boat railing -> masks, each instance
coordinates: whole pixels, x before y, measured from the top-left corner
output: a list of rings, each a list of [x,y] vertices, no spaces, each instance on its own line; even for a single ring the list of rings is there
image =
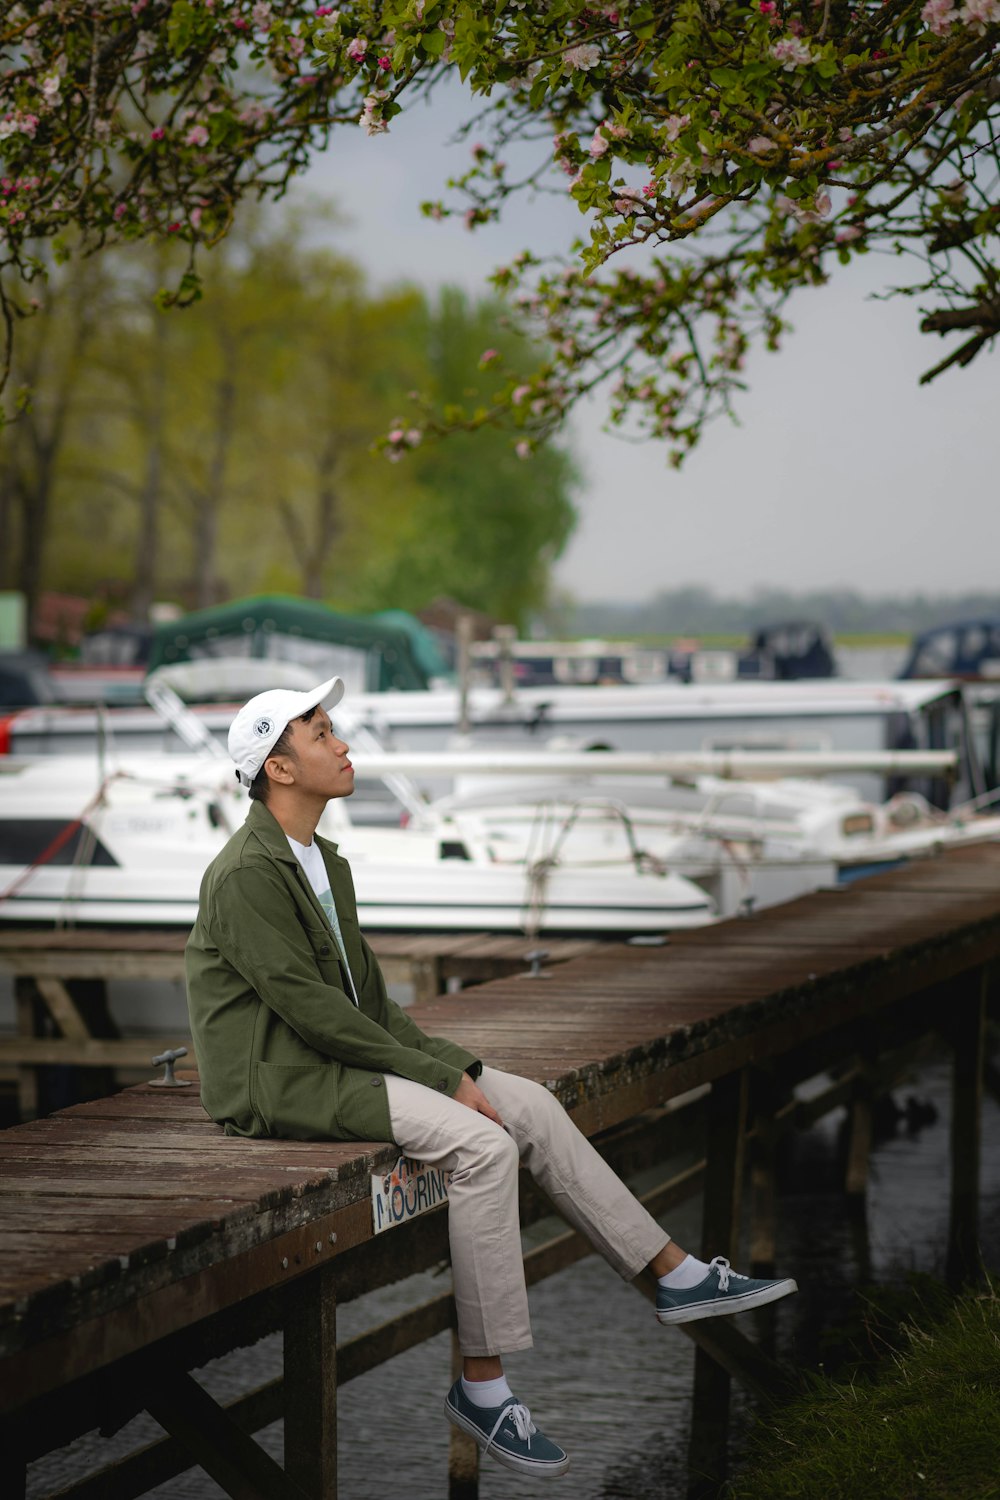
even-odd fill
[[[143,691],[148,703],[176,733],[189,748],[204,756],[228,759],[228,753],[176,691],[160,677],[154,674],[145,679]]]
[[[611,820],[619,824],[624,832],[632,865],[638,873],[666,873],[666,866],[663,861],[640,846],[629,807],[618,799],[599,795],[576,797],[567,808],[565,804],[548,801],[539,802],[529,833],[525,859],[526,867],[546,865],[550,870],[559,864],[563,849],[573,829],[586,811],[595,810],[611,815]],[[547,824],[550,820],[558,807],[562,820],[556,830],[554,839],[544,853],[533,854],[532,844],[537,840],[540,844]]]

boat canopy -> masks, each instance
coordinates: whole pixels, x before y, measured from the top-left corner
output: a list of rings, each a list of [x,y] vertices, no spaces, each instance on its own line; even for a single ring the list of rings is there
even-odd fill
[[[1000,617],[993,616],[959,621],[929,629],[914,638],[909,657],[900,674],[902,679],[917,679],[946,676],[993,681],[1000,679]]]
[[[164,666],[207,659],[250,658],[297,663],[314,670],[318,677],[340,675],[352,691],[425,690],[433,677],[446,677],[447,668],[430,634],[416,619],[398,610],[370,616],[352,616],[335,611],[320,603],[285,595],[260,595],[188,614],[175,621],[160,624],[155,631],[148,664],[148,674]]]

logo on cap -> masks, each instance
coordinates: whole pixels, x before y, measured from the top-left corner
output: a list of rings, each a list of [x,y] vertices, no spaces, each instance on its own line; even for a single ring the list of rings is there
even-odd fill
[[[261,737],[266,737],[272,732],[273,726],[272,720],[266,717],[262,717],[255,722],[253,727],[255,734]]]

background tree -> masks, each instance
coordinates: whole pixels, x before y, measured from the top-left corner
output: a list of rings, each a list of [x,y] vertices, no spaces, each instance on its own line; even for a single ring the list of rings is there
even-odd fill
[[[4,586],[23,592],[29,612],[34,608],[42,583],[46,541],[55,521],[54,506],[60,472],[71,459],[75,420],[84,413],[88,394],[85,376],[111,296],[107,265],[79,260],[46,286],[27,337],[18,346],[17,379],[32,398],[25,401],[19,422],[0,432],[0,574]]]
[[[402,608],[416,608],[438,592],[522,625],[546,601],[550,569],[569,538],[576,516],[570,499],[579,477],[567,453],[547,443],[533,457],[526,442],[516,451],[498,430],[487,429],[475,436],[459,433],[446,445],[410,449],[411,460],[400,467],[415,496],[399,524],[394,557],[390,553],[378,574],[374,592],[396,599]],[[526,351],[521,340],[506,327],[496,303],[471,304],[461,292],[445,289],[435,306],[423,306],[418,339],[426,345],[429,364],[420,387],[439,409],[449,413],[460,403],[477,404],[476,386],[491,382],[494,366],[525,369]],[[414,432],[398,423],[390,430],[398,434],[388,452],[398,452],[412,444]]]
[[[484,361],[533,356],[502,324],[497,301],[470,302],[453,292],[434,305],[412,287],[370,292],[358,267],[328,250],[308,248],[317,226],[313,215],[248,219],[209,260],[206,298],[180,313],[159,311],[150,290],[168,271],[161,246],[133,247],[56,268],[51,281],[52,303],[24,328],[17,357],[38,364],[38,393],[25,418],[0,431],[13,521],[32,518],[32,578],[50,589],[128,599],[139,619],[153,598],[172,598],[190,607],[261,590],[292,590],[354,610],[419,605],[444,592],[521,623],[546,599],[550,563],[564,546],[572,525],[573,467],[568,457],[546,444],[532,464],[521,463],[501,434],[486,434],[485,451],[465,439],[452,451],[415,452],[416,465],[392,465],[372,450],[372,434],[391,426],[415,385],[449,398],[470,393],[463,374],[492,337],[498,348]],[[33,458],[39,433],[48,445],[44,471]],[[20,587],[29,574],[19,567],[7,581]]]
[[[0,309],[10,332],[42,267],[36,247],[76,226],[88,249],[122,238],[175,237],[188,249],[187,269],[172,285],[181,302],[199,295],[193,252],[225,234],[241,197],[279,192],[339,123],[381,134],[406,102],[456,70],[486,103],[475,127],[483,145],[461,187],[468,224],[486,222],[519,187],[552,189],[562,170],[587,227],[578,252],[558,273],[525,255],[496,278],[519,295],[554,347],[519,400],[520,372],[503,370],[486,403],[432,415],[437,430],[506,419],[532,439],[558,425],[576,400],[599,381],[612,381],[615,419],[668,441],[678,462],[710,417],[729,407],[750,341],[778,342],[788,293],[826,280],[840,261],[883,247],[903,264],[897,289],[919,299],[923,329],[957,339],[924,377],[969,363],[1000,330],[996,124],[1000,57],[1000,0],[582,0],[355,0],[336,9],[299,0],[219,0],[210,7],[180,0],[52,0],[43,7],[12,6],[0,22],[0,129],[6,173],[0,210]],[[536,155],[515,175],[502,164],[523,147]]]

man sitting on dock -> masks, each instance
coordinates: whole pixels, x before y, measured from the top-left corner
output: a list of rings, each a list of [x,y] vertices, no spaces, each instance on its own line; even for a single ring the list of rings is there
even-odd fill
[[[665,1325],[744,1311],[796,1291],[794,1280],[758,1280],[738,1275],[721,1256],[706,1264],[680,1249],[624,1186],[546,1088],[491,1067],[448,1040],[429,1037],[389,998],[379,966],[360,931],[350,869],[333,844],[314,834],[328,800],[352,795],[355,779],[346,744],[333,733],[328,713],[341,699],[344,685],[336,677],[307,693],[278,689],[258,694],[239,711],[229,731],[229,750],[252,801],[247,821],[210,865],[201,886],[199,915],[187,946],[188,996],[204,1106],[230,1135],[306,1139],[393,1140],[406,1156],[449,1170],[449,1237],[463,1373],[446,1396],[445,1415],[497,1461],[522,1472],[561,1474],[570,1464],[565,1451],[541,1432],[507,1385],[500,1357],[531,1346],[518,1210],[518,1166],[523,1162],[562,1214],[627,1281],[646,1270],[657,1279],[656,1316]]]

